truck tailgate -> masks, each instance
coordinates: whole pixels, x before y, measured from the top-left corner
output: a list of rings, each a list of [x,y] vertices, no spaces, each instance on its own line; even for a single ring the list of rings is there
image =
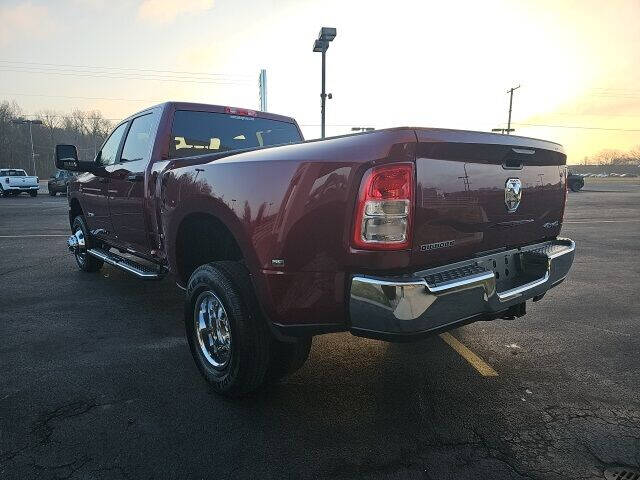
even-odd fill
[[[9,180],[8,185],[11,187],[23,188],[30,187],[38,185],[37,177],[33,176],[9,176],[8,179]]]
[[[414,245],[411,262],[415,266],[439,265],[471,257],[486,252],[533,243],[559,234],[565,202],[565,169],[566,157],[560,146],[553,143],[519,137],[475,132],[417,129],[418,145],[416,151],[416,207],[413,239]],[[519,203],[517,197],[518,185],[521,191]]]

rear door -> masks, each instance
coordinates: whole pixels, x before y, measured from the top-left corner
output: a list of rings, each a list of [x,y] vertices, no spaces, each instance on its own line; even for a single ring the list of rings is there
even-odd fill
[[[115,163],[106,168],[109,174],[108,201],[116,242],[121,245],[140,253],[147,253],[149,249],[149,243],[147,233],[147,224],[144,212],[145,172],[146,168],[149,163],[156,132],[158,116],[158,112],[149,112],[134,118],[131,122],[125,138],[121,153]]]
[[[439,135],[429,131],[417,130],[418,142],[416,160],[417,191],[412,264],[425,266],[449,263],[471,257],[479,253],[533,243],[559,234],[564,204],[564,165],[566,158],[559,145],[519,137],[503,136],[470,132],[457,132],[458,138],[451,134]]]

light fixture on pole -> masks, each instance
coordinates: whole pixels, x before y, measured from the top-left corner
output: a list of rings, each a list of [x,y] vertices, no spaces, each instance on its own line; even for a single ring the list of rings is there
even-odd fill
[[[318,38],[314,41],[313,52],[318,52],[322,53],[322,70],[321,103],[321,138],[325,138],[325,108],[326,98],[332,99],[331,94],[325,94],[325,82],[326,60],[326,52],[329,47],[329,43],[336,37],[336,28],[328,27],[322,27],[319,33]]]
[[[42,125],[42,121],[37,119],[35,120],[21,119],[17,119],[12,121],[12,123],[17,124],[29,124],[29,129],[31,148],[31,153],[33,168],[34,176],[38,176],[37,175],[35,160],[36,155],[34,151],[33,137],[32,132],[32,125]]]

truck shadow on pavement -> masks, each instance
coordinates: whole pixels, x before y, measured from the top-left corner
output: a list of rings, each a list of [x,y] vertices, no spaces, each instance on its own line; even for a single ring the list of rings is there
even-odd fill
[[[372,478],[553,478],[573,467],[582,475],[600,476],[610,437],[617,436],[620,452],[634,451],[634,440],[640,438],[640,428],[622,412],[608,410],[594,403],[590,407],[560,391],[523,401],[522,375],[503,364],[499,377],[482,377],[437,335],[417,343],[393,344],[354,337],[347,333],[316,336],[308,363],[291,377],[241,400],[220,398],[209,389],[194,365],[184,335],[182,302],[184,294],[170,281],[143,283],[107,266],[96,276],[73,271],[73,258],[55,258],[44,276],[35,276],[29,293],[8,282],[5,295],[27,298],[36,311],[47,311],[47,315],[30,315],[18,304],[4,311],[3,334],[8,346],[1,354],[10,370],[3,379],[0,472],[10,478],[49,478],[74,475],[87,478],[208,478],[213,470],[219,477]]]

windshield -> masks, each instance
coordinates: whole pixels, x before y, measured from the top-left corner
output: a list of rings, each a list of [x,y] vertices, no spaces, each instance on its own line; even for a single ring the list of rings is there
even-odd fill
[[[23,170],[4,170],[0,171],[0,176],[11,176],[18,177],[27,176],[25,171]]]
[[[302,140],[300,133],[295,124],[286,122],[254,117],[207,112],[187,111],[175,111],[171,135],[172,139],[170,153],[170,158],[181,158],[215,152],[220,152],[257,147],[277,145],[298,142]]]

